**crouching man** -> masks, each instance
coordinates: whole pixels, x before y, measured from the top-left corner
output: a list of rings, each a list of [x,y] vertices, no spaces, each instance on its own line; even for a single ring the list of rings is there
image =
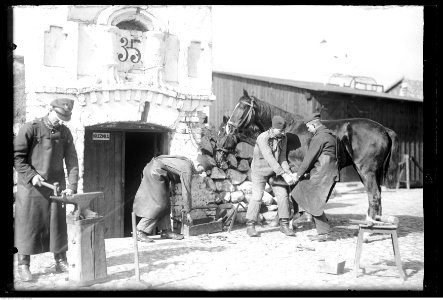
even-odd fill
[[[182,194],[184,206],[182,211],[186,213],[188,222],[193,222],[190,213],[192,208],[191,185],[192,179],[192,175],[200,173],[204,169],[199,165],[196,170],[192,161],[183,156],[160,155],[154,158],[145,166],[141,183],[135,197],[133,207],[133,212],[138,216],[142,218],[137,225],[137,240],[144,242],[154,242],[148,235],[154,233],[156,226],[160,230],[161,238],[174,239],[178,240],[183,239],[183,235],[173,232],[171,226],[171,220],[170,215],[171,211],[170,192],[170,182],[178,183],[181,182],[182,186]]]
[[[286,183],[290,185],[295,183],[286,158],[287,141],[285,133],[286,123],[282,117],[278,116],[274,116],[272,120],[272,128],[260,134],[257,138],[253,154],[253,158],[251,166],[252,194],[248,207],[246,216],[247,222],[247,234],[252,237],[260,236],[255,229],[255,225],[258,219],[262,198],[266,183],[274,176],[282,176]],[[290,211],[288,191],[286,186],[279,186],[273,185],[272,188],[277,200],[278,210],[278,214],[280,218],[280,231],[287,236],[295,236],[295,234],[289,226]]]

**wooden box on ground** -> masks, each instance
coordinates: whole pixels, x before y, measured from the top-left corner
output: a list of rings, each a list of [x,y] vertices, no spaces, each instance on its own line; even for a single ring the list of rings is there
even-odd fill
[[[68,251],[67,251],[69,267],[69,282],[77,286],[88,286],[105,280],[107,276],[106,257],[104,239],[103,217],[98,217],[80,220],[74,220],[73,216],[69,215],[66,217],[68,236]]]
[[[335,275],[342,274],[344,271],[345,262],[347,262],[343,259],[331,258],[326,258],[324,259],[319,261],[319,271],[324,273],[335,274]]]
[[[182,226],[182,234],[186,236],[196,236],[202,234],[208,234],[212,233],[221,232],[223,228],[223,224],[222,220],[215,220],[210,217],[206,217],[208,218],[196,219],[193,220],[193,224],[189,224],[184,222]]]

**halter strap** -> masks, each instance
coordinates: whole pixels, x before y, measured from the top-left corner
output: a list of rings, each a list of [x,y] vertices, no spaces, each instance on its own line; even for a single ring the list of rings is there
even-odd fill
[[[241,120],[237,123],[239,124],[244,123],[242,122],[248,123],[251,121],[253,113],[254,105],[254,96],[250,97],[251,101],[249,104],[248,102],[241,100],[243,101],[239,102],[247,105],[250,107],[247,113],[245,120]],[[227,124],[228,124],[238,129],[239,125],[235,124],[231,121],[231,118],[228,119]],[[234,109],[235,111],[236,107],[237,109],[238,103]]]

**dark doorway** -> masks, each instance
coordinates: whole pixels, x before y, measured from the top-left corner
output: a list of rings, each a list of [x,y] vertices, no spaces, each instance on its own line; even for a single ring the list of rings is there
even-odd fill
[[[124,236],[127,237],[131,236],[132,227],[131,220],[131,216],[134,199],[142,178],[142,172],[147,163],[149,163],[153,157],[163,154],[163,137],[164,133],[152,132],[125,132],[125,161],[124,182],[125,186],[124,201]]]
[[[104,199],[100,201],[91,201],[91,209],[104,217],[105,233],[105,238],[112,238],[129,237],[132,231],[131,216],[134,198],[140,184],[144,167],[155,156],[169,153],[169,128],[151,124],[118,122],[94,125],[85,129],[83,192],[103,191]]]

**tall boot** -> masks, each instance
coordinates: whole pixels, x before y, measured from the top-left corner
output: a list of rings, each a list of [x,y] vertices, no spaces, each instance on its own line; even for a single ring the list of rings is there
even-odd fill
[[[69,268],[68,262],[67,261],[66,252],[63,252],[59,253],[54,253],[55,267],[55,272],[58,273],[68,272]]]
[[[280,232],[288,236],[295,236],[295,234],[293,230],[289,227],[289,219],[285,218],[281,218],[283,219],[280,219]]]
[[[274,227],[278,227],[279,225],[279,217],[278,213],[277,213],[273,220],[269,223],[269,226]]]
[[[255,229],[255,224],[256,222],[252,220],[248,220],[246,224],[247,226],[247,234],[251,237],[258,237],[259,235],[259,234]]]
[[[18,273],[21,280],[22,281],[31,281],[32,279],[32,275],[29,268],[30,266],[30,255],[24,255],[18,254]]]

